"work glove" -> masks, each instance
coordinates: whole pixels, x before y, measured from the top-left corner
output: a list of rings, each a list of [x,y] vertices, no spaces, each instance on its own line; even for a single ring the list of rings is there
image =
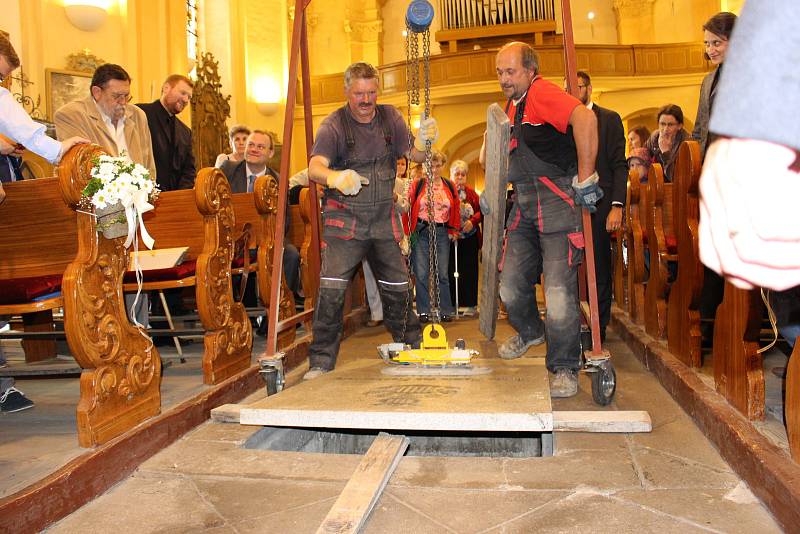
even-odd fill
[[[355,171],[350,169],[346,169],[341,171],[334,171],[329,174],[327,180],[327,187],[334,188],[346,195],[356,195],[361,189],[363,185],[368,185],[370,180],[360,175]]]
[[[436,120],[430,116],[421,120],[417,136],[416,135],[414,146],[419,152],[426,152],[426,141],[430,141],[432,146],[438,139],[439,135],[439,131]]]
[[[488,200],[484,198],[483,194],[481,194],[479,198],[479,204],[481,212],[484,215],[490,215],[491,211]]]
[[[576,204],[587,208],[590,213],[596,212],[596,203],[605,195],[598,183],[599,177],[596,171],[588,178],[579,184],[577,175],[573,178],[572,185],[574,192],[574,197]]]

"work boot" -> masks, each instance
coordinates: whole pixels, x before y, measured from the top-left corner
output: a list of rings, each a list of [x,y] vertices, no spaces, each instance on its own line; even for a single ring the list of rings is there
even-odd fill
[[[550,394],[552,398],[564,398],[571,397],[577,394],[578,388],[578,379],[577,374],[575,371],[565,368],[559,368],[550,382]]]
[[[527,341],[523,341],[520,335],[518,334],[506,340],[498,349],[498,355],[503,359],[516,359],[523,355],[529,347],[542,344],[545,340],[544,334],[537,338]]]
[[[303,375],[303,380],[311,380],[329,372],[329,370],[318,367],[312,367]]]

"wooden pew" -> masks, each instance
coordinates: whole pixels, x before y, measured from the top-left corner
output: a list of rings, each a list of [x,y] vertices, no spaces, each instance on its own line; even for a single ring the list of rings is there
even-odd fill
[[[258,277],[259,295],[266,309],[269,305],[269,297],[271,293],[271,275],[273,268],[273,255],[276,232],[276,225],[278,194],[278,181],[270,175],[257,178],[254,188],[254,197],[255,205],[259,218],[260,237],[258,241]],[[296,313],[294,296],[287,286],[283,270],[281,268],[281,285],[279,309],[279,320],[287,319]],[[296,337],[296,326],[278,334],[277,345],[278,349],[287,347],[293,343]],[[290,212],[290,232],[295,225],[302,226],[302,222],[297,215]],[[292,220],[292,215],[298,218]]]
[[[800,337],[798,337],[787,366],[786,377],[785,414],[787,432],[791,455],[795,462],[800,463]]]
[[[672,184],[665,182],[662,169],[660,164],[653,164],[648,175],[648,219],[646,231],[650,262],[649,276],[645,292],[645,331],[655,338],[664,338],[666,334],[667,304],[666,300],[669,288],[668,277],[668,261],[676,261],[676,256],[669,250],[674,246],[674,233],[672,227]],[[672,241],[673,245],[669,246],[668,241]]]
[[[647,195],[648,189],[647,184],[641,184],[638,178],[629,176],[629,190],[630,194],[629,201],[626,207],[626,228],[625,232],[628,258],[628,275],[627,279],[628,295],[628,312],[633,322],[639,325],[644,325],[645,291],[648,274],[645,267],[644,254],[645,247],[644,230],[647,225]]]
[[[63,199],[58,177],[5,183],[6,199],[0,206],[0,277],[0,315],[21,315],[25,332],[53,331],[53,310],[63,307],[65,301],[61,295],[49,296],[61,288],[62,276],[68,264],[75,260],[78,250],[76,213],[66,205]],[[22,344],[27,364],[53,358],[56,354],[56,342],[51,339],[41,340],[23,339]]]
[[[724,297],[716,312],[712,353],[716,390],[749,419],[760,420],[764,418],[765,404],[765,387],[762,357],[758,351],[761,326],[763,315],[763,303],[758,289],[742,290],[725,281]]]
[[[704,270],[699,258],[699,180],[702,166],[699,145],[696,141],[685,141],[680,146],[674,174],[673,189],[674,195],[673,226],[677,242],[678,274],[670,290],[667,315],[667,338],[670,352],[690,367],[701,367],[701,338],[699,308],[700,294],[703,286]]]
[[[613,298],[617,305],[621,309],[625,309],[626,305],[627,286],[626,285],[628,266],[625,256],[626,252],[626,244],[625,229],[628,220],[627,213],[630,202],[630,184],[628,183],[626,195],[625,213],[623,215],[623,223],[621,228],[612,234],[613,262]]]
[[[66,268],[62,284],[65,330],[71,353],[84,370],[80,378],[80,398],[77,409],[78,437],[80,446],[89,447],[104,443],[126,431],[142,421],[160,412],[160,395],[161,365],[158,351],[139,329],[130,324],[126,312],[122,292],[123,277],[128,265],[128,253],[123,244],[126,238],[107,239],[95,231],[94,216],[77,212],[77,229],[71,236],[78,235],[77,256]],[[75,211],[88,179],[93,159],[104,153],[97,145],[77,145],[65,156],[58,170],[60,188],[65,202]],[[57,232],[51,236],[56,243],[61,238]]]
[[[161,193],[155,205],[156,209],[145,214],[144,221],[149,232],[154,239],[156,248],[189,247],[184,263],[169,272],[154,273],[147,270],[144,290],[151,290],[194,286],[199,315],[205,331],[203,364],[204,384],[216,384],[247,368],[250,364],[252,349],[252,329],[243,304],[234,301],[232,289],[231,268],[234,253],[235,233],[235,216],[229,184],[223,173],[217,169],[205,168],[198,173],[193,190],[180,190]],[[152,279],[157,273],[159,280]]]

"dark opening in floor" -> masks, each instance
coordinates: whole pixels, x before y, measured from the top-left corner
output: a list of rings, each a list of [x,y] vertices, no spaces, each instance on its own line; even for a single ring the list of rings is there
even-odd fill
[[[413,456],[529,457],[542,457],[542,433],[435,432],[429,431],[391,431],[392,434],[401,434],[407,436],[410,442],[406,455]],[[338,454],[365,454],[380,431],[374,430],[346,429],[309,429],[297,428],[265,427],[253,435],[245,442],[244,447],[250,449]]]

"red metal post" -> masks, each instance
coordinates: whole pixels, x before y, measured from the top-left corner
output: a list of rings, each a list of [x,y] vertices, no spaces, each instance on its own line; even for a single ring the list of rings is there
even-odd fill
[[[585,245],[586,269],[588,281],[588,285],[590,316],[589,318],[592,336],[592,349],[591,354],[595,356],[603,356],[600,334],[599,313],[596,279],[595,262],[591,215],[585,207],[582,211],[583,230]],[[569,92],[574,96],[578,97],[577,84],[577,65],[572,27],[570,0],[561,0],[564,41],[565,73]]]

